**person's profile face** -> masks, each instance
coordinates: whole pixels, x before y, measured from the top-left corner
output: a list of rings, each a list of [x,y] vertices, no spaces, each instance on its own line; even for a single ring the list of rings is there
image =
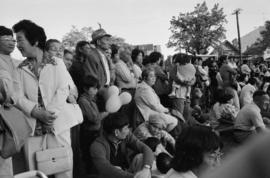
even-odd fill
[[[260,109],[261,109],[265,111],[268,110],[269,106],[269,101],[270,103],[269,99],[270,101],[268,94],[267,94],[261,97],[261,102],[260,106],[261,104]]]
[[[21,52],[22,56],[27,57],[36,57],[35,53],[37,46],[37,44],[31,45],[29,41],[27,40],[23,31],[20,31],[16,33],[16,37],[17,45],[18,50]]]
[[[13,37],[12,35],[3,35],[5,36],[0,36],[0,54],[3,54],[8,55],[14,51],[16,41]]]
[[[146,83],[150,85],[151,86],[153,86],[155,84],[156,80],[156,76],[154,71],[151,71],[148,76],[146,80]]]
[[[101,49],[105,51],[106,50],[110,48],[110,42],[111,44],[110,39],[110,37],[109,36],[106,36],[102,37],[102,38],[98,40],[98,45]]]
[[[162,130],[162,126],[158,124],[155,124],[149,123],[149,127],[148,128],[150,133],[154,135],[156,135],[160,134],[160,133]]]
[[[57,58],[63,58],[63,52],[64,50],[62,44],[57,42],[53,42],[52,44],[51,42],[48,52],[51,56],[59,57]]]
[[[67,53],[65,54],[63,59],[65,64],[68,70],[71,66],[73,61],[73,55],[71,53]]]
[[[222,153],[221,152],[219,147],[217,150],[207,153],[204,153],[203,158],[203,165],[204,163],[206,168],[207,166],[207,169],[213,169],[220,165],[221,157],[224,154]]]
[[[125,125],[123,128],[119,129],[116,130],[116,137],[120,140],[124,140],[128,135],[130,130],[129,129],[129,125]]]

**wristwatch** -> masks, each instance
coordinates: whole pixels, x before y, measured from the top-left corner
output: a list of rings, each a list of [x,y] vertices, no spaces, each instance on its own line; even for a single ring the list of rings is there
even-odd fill
[[[151,166],[149,165],[144,165],[144,168],[151,169]]]

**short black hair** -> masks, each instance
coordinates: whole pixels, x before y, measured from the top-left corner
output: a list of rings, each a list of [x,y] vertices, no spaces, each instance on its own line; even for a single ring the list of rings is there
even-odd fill
[[[131,57],[133,62],[136,62],[137,57],[141,52],[143,58],[144,56],[144,52],[141,50],[137,48],[136,48],[132,50]]]
[[[254,92],[253,96],[253,100],[254,100],[258,97],[260,97],[268,94],[264,91],[262,90],[258,90]]]
[[[101,87],[99,85],[99,80],[93,76],[89,75],[88,75],[84,77],[83,80],[83,88],[87,90],[91,87],[95,87],[97,88]]]
[[[60,43],[60,41],[56,39],[50,39],[46,41],[45,46],[45,50],[48,51],[49,51],[50,45],[53,43]]]
[[[118,53],[119,47],[118,45],[114,44],[112,44],[111,47],[111,52],[112,50],[111,54],[111,58],[114,58],[117,53]]]
[[[156,164],[157,168],[162,174],[166,174],[171,168],[171,162],[172,160],[171,156],[166,153],[163,152],[159,154],[158,155],[156,158]]]
[[[209,153],[218,149],[222,147],[222,144],[219,137],[212,129],[212,128],[205,126],[195,125],[197,126],[188,126],[183,128],[183,130],[177,139],[175,147],[175,155],[172,161],[172,168],[177,171],[180,172],[185,172],[192,169],[197,168],[203,163],[203,157],[205,153]]]
[[[128,116],[121,112],[115,112],[117,113],[112,113],[107,116],[103,121],[103,128],[104,132],[108,134],[112,134],[116,129],[120,129],[120,130],[125,126],[129,125],[129,121]]]
[[[224,90],[220,90],[220,94],[218,98],[218,102],[221,104],[225,104],[234,97],[231,93],[229,93]]]
[[[72,51],[68,50],[69,49],[64,49],[64,56],[65,54],[69,54],[73,55]]]
[[[11,29],[7,28],[4,26],[0,26],[0,36],[13,36],[13,33]]]
[[[156,63],[162,56],[163,55],[159,52],[153,51],[155,52],[153,52],[149,55],[148,59],[150,63]]]
[[[257,78],[253,77],[252,77],[248,80],[248,84],[249,83],[252,85],[258,84],[258,82]]]
[[[180,63],[178,64],[183,65],[187,64],[190,60],[188,55],[187,54],[179,53],[174,55],[174,59],[175,63]]]
[[[147,67],[149,68],[145,68],[142,72],[142,78],[143,80],[147,79],[148,75],[149,77],[150,72],[153,72],[151,71],[155,72],[155,69],[152,67]]]
[[[147,138],[144,142],[154,153],[156,151],[156,147],[160,144],[161,144],[161,143],[160,139],[159,139],[155,137],[151,137]]]
[[[42,50],[46,49],[45,48],[46,39],[47,39],[44,29],[33,22],[29,20],[21,20],[13,26],[13,29],[15,33],[17,33],[21,31],[23,32],[26,38],[29,42],[32,46],[33,45],[37,42],[38,42],[38,46],[36,46]]]
[[[78,55],[78,57],[82,55],[82,52],[81,54],[80,49],[86,45],[89,45],[90,47],[90,43],[86,41],[80,41],[76,44],[75,53],[77,57]]]

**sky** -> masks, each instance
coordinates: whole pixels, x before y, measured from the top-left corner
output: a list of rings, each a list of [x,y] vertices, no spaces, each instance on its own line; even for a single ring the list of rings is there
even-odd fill
[[[53,38],[62,40],[63,36],[71,30],[72,24],[79,28],[91,26],[94,30],[99,28],[98,23],[101,23],[102,27],[109,33],[115,36],[121,37],[125,39],[127,43],[135,45],[142,44],[147,44],[151,43],[157,45],[161,45],[162,53],[166,56],[174,53],[173,49],[169,49],[165,46],[171,34],[169,30],[170,24],[170,19],[174,16],[178,16],[179,12],[184,13],[193,11],[196,4],[204,2],[199,0],[0,0],[0,24],[10,28],[16,23],[23,19],[29,19],[33,21],[44,28],[48,38]],[[237,37],[236,16],[231,14],[236,8],[241,8],[242,10],[239,16],[240,28],[241,37],[257,27],[264,25],[265,20],[270,20],[270,0],[205,0],[210,10],[216,2],[224,9],[228,23],[225,26],[227,31],[226,36],[229,41]],[[16,58],[22,58],[17,50],[12,55]]]

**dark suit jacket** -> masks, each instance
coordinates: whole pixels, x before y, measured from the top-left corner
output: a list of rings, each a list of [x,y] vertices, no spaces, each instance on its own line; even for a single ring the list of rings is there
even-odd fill
[[[94,77],[98,79],[99,81],[100,87],[102,87],[105,85],[106,81],[106,74],[104,66],[102,62],[102,58],[97,49],[93,48],[91,48],[91,50],[88,54],[85,61],[83,68],[84,74],[84,76],[88,76],[89,75]]]

